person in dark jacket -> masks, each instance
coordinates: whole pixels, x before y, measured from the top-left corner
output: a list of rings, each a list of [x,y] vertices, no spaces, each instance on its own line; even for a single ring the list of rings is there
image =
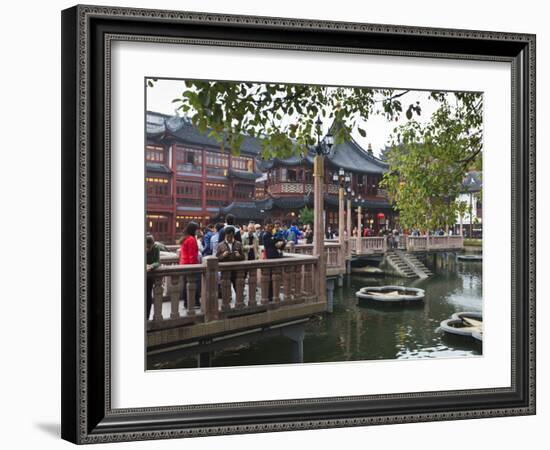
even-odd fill
[[[155,241],[153,235],[147,233],[146,240],[146,273],[154,270],[160,266],[160,247]],[[146,302],[145,319],[148,320],[150,313],[151,307],[153,303],[153,291],[154,279],[146,275],[147,280],[146,287],[147,290],[146,295]]]
[[[225,229],[228,227],[232,227],[235,231],[234,239],[242,243],[241,234],[239,229],[235,224],[235,217],[231,214],[227,214],[226,219],[226,223],[223,229],[220,230],[218,234],[219,234],[219,243],[223,242],[225,238]]]
[[[306,227],[304,234],[306,240],[306,244],[312,244],[313,242],[313,230],[310,224],[307,224]]]
[[[272,222],[268,221],[265,226],[265,230],[262,236],[262,241],[265,251],[266,259],[273,259],[282,257],[282,250],[285,244],[285,240],[281,237],[274,235],[274,226]],[[269,286],[268,296],[271,303],[273,300],[273,291],[272,270],[270,270],[269,277],[270,282]]]
[[[267,259],[279,258],[282,257],[282,249],[284,248],[285,242],[284,238],[279,234],[274,234],[274,226],[272,222],[266,222],[265,230],[262,236],[262,242],[265,250],[266,258]]]
[[[202,255],[207,256],[212,255],[212,249],[210,245],[210,241],[211,239],[214,235],[215,231],[214,232],[215,229],[213,224],[209,224],[206,229],[206,231],[203,238],[203,251]]]
[[[236,231],[232,227],[228,227],[225,232],[225,237],[223,242],[218,245],[216,256],[219,260],[219,262],[226,262],[241,261],[245,259],[244,251],[241,242],[237,241],[234,236]],[[236,272],[231,270],[230,276],[231,284],[236,291]]]

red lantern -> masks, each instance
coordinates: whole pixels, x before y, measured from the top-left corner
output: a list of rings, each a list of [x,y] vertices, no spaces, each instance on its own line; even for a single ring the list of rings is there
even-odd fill
[[[384,213],[378,213],[377,216],[377,218],[382,219],[384,219],[385,216]]]

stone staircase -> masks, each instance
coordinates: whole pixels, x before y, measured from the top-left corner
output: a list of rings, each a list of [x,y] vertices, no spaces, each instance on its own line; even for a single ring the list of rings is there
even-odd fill
[[[407,278],[413,278],[417,277],[416,273],[412,269],[407,262],[403,260],[401,256],[396,253],[395,250],[388,250],[385,256],[386,263],[389,264],[394,271],[401,276]]]
[[[433,274],[417,257],[410,253],[407,253],[401,250],[393,249],[395,250],[389,250],[386,254],[386,262],[401,276],[407,278],[427,278]]]

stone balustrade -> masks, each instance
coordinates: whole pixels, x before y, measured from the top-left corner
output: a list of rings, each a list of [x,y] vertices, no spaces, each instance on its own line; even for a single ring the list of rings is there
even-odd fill
[[[172,264],[171,258],[163,258],[161,267],[146,275],[154,279],[154,288],[153,317],[147,328],[154,330],[174,326],[216,321],[237,315],[260,313],[285,306],[314,302],[318,297],[316,278],[318,274],[318,258],[306,255],[292,255],[278,259],[245,261],[220,263],[216,257],[211,256],[205,257],[202,264],[190,265]],[[200,308],[196,308],[194,304],[199,280],[201,285]],[[170,312],[163,308],[163,301],[168,296],[170,301]],[[182,308],[182,295],[185,289],[188,301],[186,306]]]
[[[341,268],[345,269],[346,247],[342,248],[341,244],[336,241],[331,242],[325,241],[324,249],[325,251],[325,260],[327,269],[334,268]],[[292,254],[303,255],[313,255],[313,244],[300,244],[293,246],[295,245],[288,246],[287,251]]]
[[[462,249],[464,244],[463,241],[463,236],[459,235],[446,235],[444,236],[407,236],[406,245],[407,251],[426,251],[441,250]]]
[[[355,253],[363,255],[370,254],[385,253],[387,249],[387,242],[385,237],[356,237],[349,240],[353,242],[351,245],[352,248]]]

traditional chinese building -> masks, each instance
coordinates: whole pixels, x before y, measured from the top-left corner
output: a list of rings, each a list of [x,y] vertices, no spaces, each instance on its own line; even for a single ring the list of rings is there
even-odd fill
[[[160,241],[173,242],[182,234],[185,224],[192,220],[204,225],[215,220],[220,220],[227,214],[232,213],[240,224],[251,220],[259,222],[268,217],[288,223],[299,219],[300,211],[304,206],[313,207],[313,151],[303,157],[295,156],[285,159],[262,160],[260,144],[253,138],[245,136],[239,156],[232,156],[229,151],[222,152],[217,141],[198,131],[188,119],[156,113],[147,112],[146,177],[146,229]],[[353,212],[352,223],[357,224],[357,207],[362,206],[362,225],[371,226],[376,231],[393,223],[394,216],[386,195],[378,186],[387,165],[375,157],[370,149],[365,150],[352,140],[343,144],[335,145],[325,160],[325,224],[338,229],[338,183],[333,180],[333,175],[342,169],[351,176],[346,190],[352,199]]]
[[[371,147],[365,150],[352,139],[342,144],[333,146],[329,154],[325,159],[324,197],[325,207],[325,225],[338,230],[338,183],[333,180],[342,168],[350,177],[350,181],[346,186],[346,193],[351,200],[354,211],[352,222],[356,224],[357,218],[355,212],[361,205],[363,225],[370,226],[376,232],[394,222],[394,213],[387,199],[386,192],[378,187],[383,174],[387,169],[387,165],[374,156]],[[264,198],[256,202],[259,208],[272,217],[287,223],[297,219],[301,209],[305,207],[313,208],[313,162],[315,155],[313,150],[307,155],[302,157],[294,156],[287,159],[259,160],[256,166],[266,174],[257,184],[257,192],[265,191]]]
[[[232,156],[229,151],[222,152],[217,141],[206,134],[201,134],[188,119],[151,112],[147,112],[146,134],[147,140],[145,157],[146,167],[146,229],[154,235],[157,240],[173,243],[182,233],[186,223],[192,220],[204,225],[220,214],[220,210],[234,202],[252,206],[251,215],[255,210],[254,206],[255,194],[255,180],[262,175],[256,168],[256,158],[260,149],[253,138],[245,138],[241,148],[240,156]]]

